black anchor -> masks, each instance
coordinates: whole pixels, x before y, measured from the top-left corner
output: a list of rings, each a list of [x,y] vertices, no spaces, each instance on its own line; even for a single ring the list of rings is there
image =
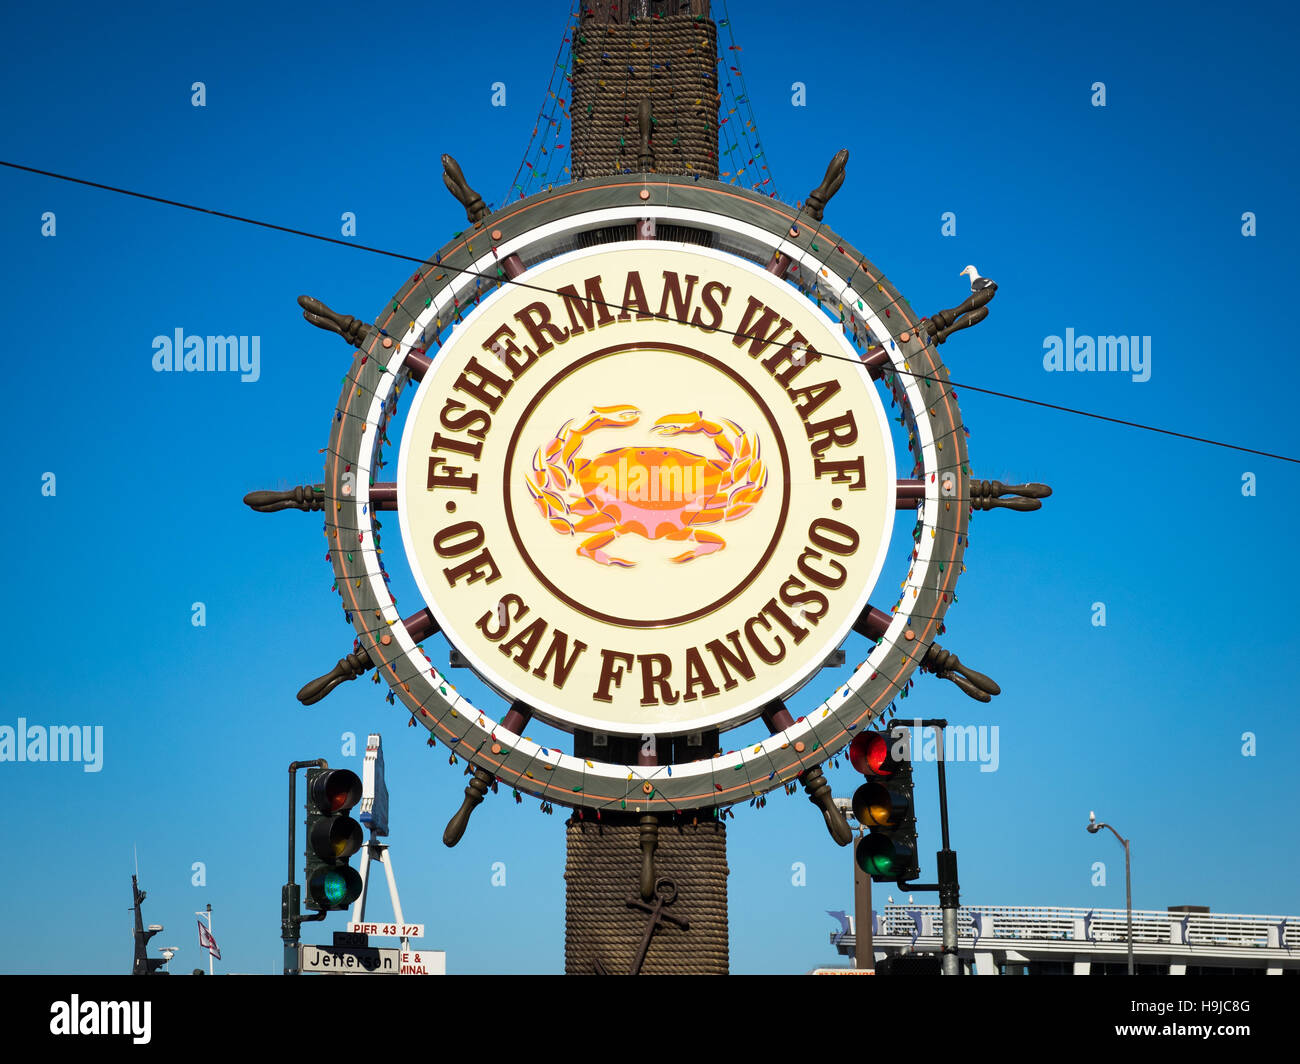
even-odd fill
[[[673,916],[663,912],[664,907],[672,904],[677,899],[677,890],[673,881],[665,877],[661,877],[654,884],[655,901],[651,903],[642,900],[639,896],[630,899],[626,902],[627,908],[640,910],[650,915],[639,950],[628,974],[633,975],[639,974],[647,954],[649,945],[656,929],[664,922],[669,922],[683,930],[689,930],[689,920]],[[597,959],[594,965],[594,973],[600,975],[610,974],[601,961]]]

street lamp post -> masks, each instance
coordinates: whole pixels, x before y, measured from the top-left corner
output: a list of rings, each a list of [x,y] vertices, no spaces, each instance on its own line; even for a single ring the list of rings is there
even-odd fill
[[[1127,938],[1128,950],[1128,975],[1135,975],[1133,948],[1131,881],[1130,852],[1130,840],[1124,838],[1109,824],[1096,822],[1095,812],[1090,811],[1089,823],[1085,830],[1095,834],[1103,828],[1110,830],[1122,845],[1125,853]]]

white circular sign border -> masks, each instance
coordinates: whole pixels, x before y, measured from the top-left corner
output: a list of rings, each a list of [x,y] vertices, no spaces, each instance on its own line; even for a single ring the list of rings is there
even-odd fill
[[[670,766],[640,766],[590,761],[541,746],[503,728],[457,692],[452,682],[433,667],[404,627],[373,544],[374,512],[370,505],[369,479],[387,417],[385,403],[395,399],[403,362],[417,345],[398,338],[366,411],[360,439],[349,454],[358,472],[354,504],[362,533],[372,533],[372,544],[361,544],[359,562],[349,575],[336,564],[336,577],[364,582],[400,653],[382,655],[384,666],[411,695],[402,699],[417,721],[432,733],[437,727],[454,734],[447,718],[462,718],[465,727],[449,744],[471,758],[490,740],[542,770],[555,770],[557,777],[520,771],[503,750],[496,765],[503,780],[524,791],[577,807],[598,808],[627,803],[637,784],[652,784],[667,775],[698,791],[681,799],[684,805],[725,806],[745,799],[713,795],[708,784],[743,769],[755,797],[776,785],[760,765],[757,780],[747,769],[752,762],[818,734],[819,723],[832,713],[842,734],[849,737],[872,707],[860,692],[892,650],[904,651],[902,637],[908,621],[901,610],[892,616],[887,630],[853,674],[811,713],[757,744],[700,761]],[[477,280],[476,273],[489,277],[504,255],[533,246],[540,235],[591,230],[601,221],[654,218],[694,224],[747,236],[809,270],[823,270],[841,305],[862,303],[855,317],[883,341],[898,385],[913,413],[926,409],[918,378],[907,371],[905,356],[895,343],[894,335],[863,296],[877,282],[870,279],[860,293],[847,279],[780,234],[713,211],[654,204],[581,211],[526,231],[478,258],[436,290],[415,324],[423,330]],[[922,536],[906,577],[900,602],[925,584],[931,569],[931,539],[937,526],[939,495],[933,476],[939,469],[935,440],[928,419],[916,415],[913,419],[923,473],[925,500],[919,524],[932,535]],[[592,802],[585,785],[589,777],[616,790],[622,784],[627,799]],[[798,773],[808,760],[816,765],[842,747],[847,738],[819,757],[787,757],[777,771]],[[850,701],[860,708],[855,724],[840,721],[839,712]],[[428,704],[409,691],[411,680],[430,684]],[[382,355],[378,335],[372,335],[361,354],[373,358]],[[415,669],[404,685],[396,673],[402,660]],[[582,781],[584,790],[557,787],[557,781]],[[459,745],[463,738],[474,740],[474,753]],[[357,383],[351,376],[345,394]],[[441,702],[442,712],[429,712]]]
[[[583,729],[603,734],[671,736],[738,727],[754,719],[767,704],[798,691],[822,669],[826,657],[844,641],[878,583],[893,539],[892,532],[896,516],[897,468],[892,436],[882,400],[859,354],[821,308],[773,274],[736,255],[682,242],[656,240],[652,250],[637,241],[612,242],[566,252],[537,264],[538,272],[604,256],[614,250],[645,251],[669,248],[736,266],[769,288],[780,284],[792,298],[802,301],[839,346],[838,354],[851,359],[862,377],[885,453],[887,477],[885,531],[871,565],[870,574],[846,619],[821,644],[825,651],[774,686],[730,709],[662,727],[651,721],[621,725],[536,699],[533,693],[516,686],[462,643],[453,643],[486,685],[508,701],[517,700],[530,706],[537,718],[564,730]],[[416,563],[415,542],[404,498],[415,423],[425,400],[434,390],[420,387],[408,411],[399,449],[397,474],[399,523],[409,568],[424,601],[444,632],[448,632],[447,613],[438,604],[423,573]],[[458,330],[466,330],[477,319],[490,311],[512,286],[503,284],[483,299],[458,325]],[[416,322],[422,329],[437,311],[432,304]]]

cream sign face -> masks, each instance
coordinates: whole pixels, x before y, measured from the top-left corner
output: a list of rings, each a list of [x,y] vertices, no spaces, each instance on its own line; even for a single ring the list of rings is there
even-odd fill
[[[398,484],[403,539],[424,599],[448,637],[492,686],[559,726],[625,734],[678,733],[739,724],[808,680],[849,632],[881,570],[895,510],[894,460],[884,410],[867,374],[836,325],[788,284],[762,269],[704,249],[658,241],[606,245],[556,258],[492,294],[459,325],[420,384],[401,443]]]

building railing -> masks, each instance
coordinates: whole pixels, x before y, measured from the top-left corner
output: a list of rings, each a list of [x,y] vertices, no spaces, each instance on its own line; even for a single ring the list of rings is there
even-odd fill
[[[962,906],[958,912],[958,938],[1076,942],[1123,942],[1127,940],[1126,910],[1047,907],[997,906]],[[1300,949],[1300,917],[1244,914],[1190,913],[1133,910],[1133,943],[1154,945]],[[941,909],[936,905],[892,904],[877,912],[874,934],[912,937],[918,933],[914,913],[920,925],[920,938],[940,935]],[[849,915],[850,931],[857,931]]]

